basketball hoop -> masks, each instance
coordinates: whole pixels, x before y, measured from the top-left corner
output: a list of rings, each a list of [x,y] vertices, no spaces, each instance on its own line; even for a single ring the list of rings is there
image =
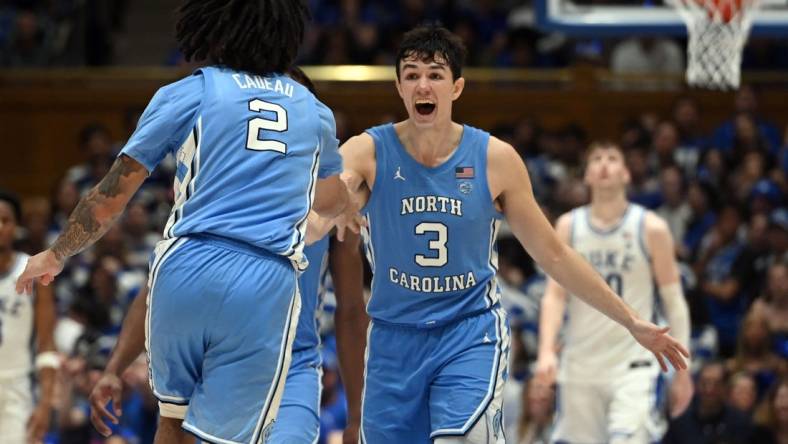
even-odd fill
[[[737,89],[740,83],[740,69],[743,48],[752,26],[753,15],[760,4],[760,0],[670,0],[669,2],[677,11],[687,26],[688,34],[688,58],[686,77],[688,85],[723,90]]]

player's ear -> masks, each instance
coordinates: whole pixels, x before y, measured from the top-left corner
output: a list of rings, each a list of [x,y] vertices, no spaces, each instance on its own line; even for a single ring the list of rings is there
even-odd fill
[[[454,86],[453,90],[452,99],[453,101],[458,99],[461,95],[464,89],[465,83],[465,78],[461,77],[454,81]]]
[[[400,97],[404,99],[404,98],[399,78],[398,78],[396,79],[395,80],[395,86]]]

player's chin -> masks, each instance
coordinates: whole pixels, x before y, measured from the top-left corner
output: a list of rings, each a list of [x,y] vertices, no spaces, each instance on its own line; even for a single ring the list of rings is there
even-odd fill
[[[430,114],[425,115],[414,112],[411,117],[412,121],[419,127],[431,127],[436,123],[437,119],[437,113],[434,112]]]

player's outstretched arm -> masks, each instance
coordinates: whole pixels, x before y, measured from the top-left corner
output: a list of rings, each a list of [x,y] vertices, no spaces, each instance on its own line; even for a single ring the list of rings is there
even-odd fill
[[[81,199],[70,216],[64,230],[49,249],[30,258],[24,271],[17,280],[16,287],[17,292],[31,294],[34,280],[38,279],[45,285],[51,283],[56,275],[62,271],[66,259],[82,251],[102,237],[122,212],[130,199],[148,176],[148,172],[142,164],[123,153],[118,157],[105,177]]]
[[[567,296],[566,290],[553,279],[548,277],[546,288],[541,303],[538,338],[539,342],[538,355],[536,369],[536,377],[540,378],[542,382],[549,385],[555,382],[558,362],[557,345],[557,338],[563,322]],[[571,226],[571,214],[564,214],[558,221],[556,225],[556,232],[561,240],[568,243]]]
[[[121,407],[122,395],[122,386],[121,375],[144,350],[145,338],[145,331],[146,303],[148,292],[147,282],[139,291],[128,310],[117,342],[102,376],[93,389],[89,397],[91,408],[90,419],[97,431],[104,436],[108,436],[113,432],[103,421],[108,420],[115,424],[119,422],[118,418],[122,415]],[[112,402],[113,413],[107,409],[108,402]]]
[[[360,252],[360,237],[356,234],[349,234],[343,242],[332,238],[329,253],[329,265],[335,289],[337,304],[335,318],[337,345],[341,376],[346,390],[348,407],[348,423],[343,436],[343,443],[358,443],[361,417],[361,399],[363,387],[364,367],[364,357],[366,345],[366,332],[369,321],[365,309],[363,281],[363,259]]]
[[[687,349],[667,334],[669,328],[660,328],[639,318],[607,285],[604,281],[584,259],[561,240],[547,220],[535,200],[526,168],[516,151],[509,145],[497,139],[491,138],[488,156],[488,176],[493,194],[502,205],[505,216],[515,235],[524,247],[546,272],[570,293],[578,296],[590,305],[629,330],[638,342],[656,355],[663,369],[667,369],[663,360],[668,359],[676,369],[685,369],[687,365],[681,355],[688,356]]]
[[[56,319],[55,301],[52,289],[36,283],[35,290],[35,302],[34,306],[35,314],[36,348],[37,355],[35,361],[40,391],[37,405],[27,423],[27,430],[28,440],[35,443],[42,442],[45,434],[49,428],[57,369],[60,367],[60,358],[55,349],[54,336],[54,330]]]
[[[657,285],[664,312],[673,335],[684,347],[689,348],[691,327],[688,307],[682,290],[679,271],[675,256],[674,240],[666,222],[654,213],[648,212],[645,217],[645,239],[647,248],[652,260],[652,268]],[[694,391],[694,387],[689,370],[678,370],[671,383],[670,392],[670,413],[673,418],[682,414],[690,404]]]

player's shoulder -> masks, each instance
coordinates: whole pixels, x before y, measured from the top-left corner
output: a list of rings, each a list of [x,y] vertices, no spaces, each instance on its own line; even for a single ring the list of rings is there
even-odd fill
[[[498,158],[505,158],[515,156],[519,158],[519,156],[516,151],[512,145],[500,139],[493,135],[489,135],[488,147],[488,151],[489,155]]]
[[[205,68],[195,70],[195,71],[189,75],[162,87],[157,92],[157,94],[171,100],[180,98],[188,95],[201,94],[204,88]]]
[[[313,103],[318,116],[321,122],[330,126],[335,129],[336,123],[333,111],[306,88],[301,86],[304,90],[306,94],[309,94],[309,98]]]
[[[342,152],[351,153],[358,155],[370,154],[374,156],[375,148],[375,141],[372,135],[366,131],[362,132],[349,138],[340,148]]]
[[[520,156],[512,145],[490,134],[487,149],[487,155],[488,163],[493,171],[500,171],[504,172],[509,171],[513,168],[522,165],[522,160]]]
[[[670,234],[670,229],[667,221],[660,216],[655,212],[649,209],[643,208],[643,226],[647,235],[661,235]]]

